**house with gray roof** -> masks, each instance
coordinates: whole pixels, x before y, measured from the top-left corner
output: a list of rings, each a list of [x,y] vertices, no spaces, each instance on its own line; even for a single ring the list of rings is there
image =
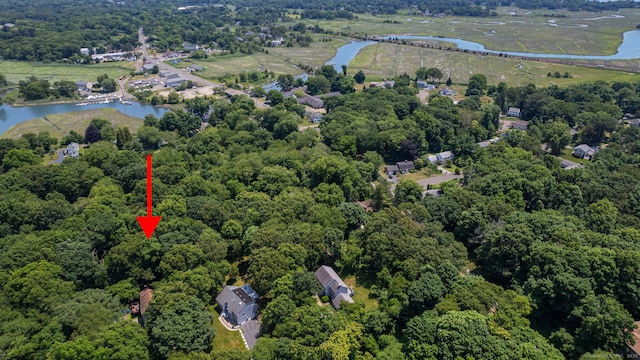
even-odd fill
[[[298,99],[298,103],[300,104],[307,105],[315,109],[322,108],[324,104],[324,101],[318,97],[307,95],[304,96]]]
[[[444,152],[443,152],[436,154],[437,159],[439,163],[444,164],[447,160],[451,160],[454,159],[454,153],[451,151],[446,151]]]
[[[565,170],[569,170],[577,168],[581,168],[585,167],[581,164],[577,163],[564,159],[563,159],[560,164],[561,168]]]
[[[75,158],[79,157],[79,144],[74,142],[71,142],[63,151],[63,155]]]
[[[181,84],[186,81],[184,78],[178,77],[171,77],[171,74],[170,76],[166,78],[165,85],[167,87],[177,87]]]
[[[235,326],[241,325],[250,320],[257,318],[257,301],[259,297],[257,293],[247,285],[243,285],[242,287],[236,286],[225,286],[218,296],[216,298],[216,302],[220,310],[220,314],[230,323]]]
[[[592,157],[597,151],[597,150],[593,148],[586,144],[580,144],[574,148],[573,155],[573,156],[584,159],[587,158],[590,160]]]
[[[343,281],[331,267],[323,265],[315,272],[315,276],[322,287],[322,289],[319,294],[321,296],[328,296],[332,305],[336,310],[339,309],[342,302],[352,303],[354,302],[351,297],[354,293],[352,289],[346,286],[346,285]]]
[[[386,171],[388,175],[394,175],[399,173],[406,174],[415,169],[415,165],[413,161],[401,161],[403,162],[398,162],[394,165],[386,165]]]

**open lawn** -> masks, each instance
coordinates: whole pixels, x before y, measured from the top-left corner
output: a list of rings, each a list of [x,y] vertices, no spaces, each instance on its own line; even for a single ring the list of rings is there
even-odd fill
[[[532,83],[538,86],[548,86],[552,85],[565,86],[571,84],[605,79],[609,81],[640,81],[640,74],[605,69],[553,64],[544,62],[530,61],[494,56],[483,56],[460,52],[454,52],[416,47],[408,45],[385,43],[380,43],[364,47],[349,65],[349,70],[354,73],[361,68],[367,76],[367,81],[389,78],[405,73],[413,76],[420,66],[440,68],[443,73],[443,82],[449,75],[454,83],[467,83],[471,75],[475,73],[486,74],[489,84],[496,84],[502,81],[511,86],[522,86]],[[557,71],[563,74],[567,72],[571,74],[572,78],[563,78],[547,77],[548,73]]]
[[[60,80],[79,81],[95,81],[98,76],[106,73],[110,77],[116,79],[123,75],[129,74],[134,67],[134,63],[130,62],[112,62],[88,65],[70,64],[47,64],[36,62],[0,61],[0,73],[5,75],[8,81],[15,83],[32,75],[41,78],[45,78],[52,82]]]
[[[591,161],[587,159],[585,159],[577,158],[572,155],[573,149],[571,148],[564,148],[562,152],[558,157],[562,159],[568,160],[577,163],[585,165]]]
[[[378,307],[378,303],[376,299],[369,298],[370,290],[362,286],[362,284],[358,283],[355,276],[349,276],[344,279],[345,284],[350,287],[354,290],[354,295],[351,297],[356,301],[364,303],[366,310],[374,309]]]
[[[209,306],[208,309],[214,317],[214,322],[215,336],[212,342],[212,350],[247,350],[244,344],[241,336],[240,331],[231,331],[226,329],[219,320],[218,317],[220,316],[218,312],[214,309],[214,306]]]
[[[317,25],[328,30],[364,35],[382,35],[401,34],[424,35],[466,39],[480,43],[493,50],[600,55],[614,54],[622,40],[622,32],[635,29],[640,13],[639,9],[622,9],[618,12],[610,11],[596,13],[586,12],[570,12],[559,10],[526,10],[508,7],[500,7],[497,11],[498,15],[494,17],[447,17],[439,18],[417,15],[379,15],[359,14],[357,19],[346,21],[342,19],[330,20],[316,20],[306,19],[301,21],[312,26]]]
[[[205,69],[194,74],[209,79],[215,79],[226,74],[231,74],[235,75],[244,72],[257,71],[261,72],[272,71],[277,74],[298,74],[303,71],[297,66],[301,64],[318,68],[334,56],[337,48],[349,41],[345,39],[334,39],[328,42],[321,42],[317,36],[309,47],[270,47],[265,49],[270,53],[234,54],[219,56],[213,56],[206,59],[182,59],[181,63],[173,64],[171,60],[165,63],[178,68],[185,68],[193,64],[201,65]]]
[[[109,108],[101,108],[53,115],[49,115],[44,118],[38,118],[22,122],[12,127],[0,136],[0,138],[18,138],[27,133],[37,133],[47,131],[52,136],[60,139],[73,130],[79,134],[83,135],[87,127],[93,118],[101,118],[109,120],[115,128],[122,126],[128,127],[131,132],[135,133],[139,127],[143,126],[143,120],[138,118],[129,116],[121,113],[115,109]]]

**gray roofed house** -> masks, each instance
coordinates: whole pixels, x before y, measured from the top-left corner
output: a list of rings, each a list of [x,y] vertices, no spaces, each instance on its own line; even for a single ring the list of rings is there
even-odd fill
[[[576,163],[565,159],[563,159],[560,164],[561,168],[567,170],[568,170],[576,168],[581,168],[585,167],[581,164]]]
[[[580,144],[574,148],[573,155],[574,156],[580,158],[586,158],[591,159],[593,155],[598,151],[586,144]]]
[[[167,77],[165,84],[166,87],[177,87],[186,80],[180,77],[174,78]]]
[[[391,176],[392,175],[394,175],[399,172],[398,166],[396,165],[386,165],[386,173]]]
[[[455,95],[455,91],[452,90],[448,88],[443,88],[442,90],[441,88],[440,94],[443,96],[451,96]]]
[[[418,80],[416,83],[417,87],[420,89],[432,90],[436,88],[435,85],[429,83],[423,80]]]
[[[403,161],[401,162],[397,162],[396,165],[401,173],[405,174],[410,172],[410,170],[414,170],[415,169],[415,165],[413,161]]]
[[[477,143],[478,146],[482,148],[488,147],[490,143],[489,141],[485,141]]]
[[[398,162],[394,165],[386,165],[386,173],[389,175],[393,175],[399,173],[406,174],[410,172],[411,170],[415,169],[415,165],[413,161],[405,161],[401,162]]]
[[[160,70],[158,74],[159,74],[160,77],[167,77],[172,74],[170,70]]]
[[[175,79],[180,78],[180,75],[176,73],[171,73],[166,76],[167,80],[171,79]]]
[[[75,82],[76,85],[80,91],[84,91],[88,90],[92,88],[92,83],[90,82],[82,81],[78,81],[80,82]]]
[[[438,162],[438,159],[436,155],[429,155],[428,154],[427,159],[430,163],[434,164]]]
[[[306,95],[298,99],[298,103],[302,104],[307,105],[313,108],[322,108],[324,104],[324,101],[320,98],[308,95]]]
[[[315,277],[323,288],[319,294],[321,296],[329,296],[331,303],[336,310],[340,308],[340,304],[345,301],[350,303],[354,303],[351,297],[353,290],[349,288],[331,267],[323,265],[315,273]]]
[[[454,157],[454,153],[450,151],[447,151],[436,154],[436,158],[437,157],[439,163],[444,163],[448,160],[452,160]]]
[[[241,287],[235,286],[225,286],[221,292],[216,298],[216,302],[220,309],[220,313],[227,321],[235,326],[240,325],[248,321],[257,317],[257,301],[259,297],[256,292],[247,285]]]
[[[640,118],[635,118],[628,121],[628,122],[630,126],[640,127]]]
[[[74,158],[80,157],[79,156],[79,144],[74,142],[71,142],[71,143],[67,145],[66,149],[64,149],[63,154],[64,156],[68,156]]]

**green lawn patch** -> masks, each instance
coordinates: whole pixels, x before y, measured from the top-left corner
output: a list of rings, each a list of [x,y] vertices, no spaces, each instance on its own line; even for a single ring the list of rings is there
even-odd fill
[[[370,310],[378,308],[378,304],[377,300],[369,297],[370,290],[358,282],[355,276],[349,276],[344,279],[345,284],[350,287],[354,290],[354,295],[351,297],[357,302],[362,302],[365,306],[365,310]]]
[[[244,343],[241,336],[240,331],[230,331],[222,324],[218,318],[220,316],[212,304],[208,309],[214,317],[214,322],[215,336],[212,342],[212,350],[246,350]]]
[[[556,85],[562,87],[578,83],[591,82],[598,80],[633,82],[638,81],[640,75],[629,72],[581,66],[563,65],[537,61],[531,61],[495,56],[482,56],[469,53],[420,48],[415,46],[387,43],[379,43],[363,48],[360,52],[349,64],[349,68],[355,71],[361,68],[367,77],[367,81],[372,81],[378,79],[389,79],[407,72],[411,77],[419,67],[424,66],[440,68],[443,73],[442,83],[450,76],[454,83],[466,84],[472,74],[479,73],[486,75],[489,84],[496,84],[504,82],[511,86],[525,86],[531,83],[541,87]],[[572,78],[563,78],[547,77],[548,72],[557,72],[563,73],[567,72],[571,74]],[[465,85],[459,88],[452,87],[458,95],[464,95]],[[628,66],[632,62],[628,62],[620,65]],[[446,87],[443,83],[439,87]]]
[[[38,118],[22,122],[12,127],[0,136],[0,138],[11,138],[16,139],[27,133],[37,133],[47,131],[51,136],[56,137],[60,140],[72,130],[82,135],[93,118],[102,118],[108,120],[113,124],[114,128],[125,126],[133,133],[137,132],[138,128],[143,125],[143,119],[126,115],[112,108],[102,108],[44,116],[46,118]]]
[[[568,160],[577,163],[585,165],[586,164],[590,162],[590,160],[586,159],[577,158],[572,155],[573,149],[569,148],[565,148],[562,152],[558,157],[562,159]]]
[[[72,64],[61,64],[53,63],[47,64],[39,62],[33,62],[7,61],[0,61],[0,73],[4,74],[9,82],[16,83],[30,76],[48,79],[51,83],[59,80],[80,81],[90,81],[95,82],[98,76],[106,73],[111,78],[116,79],[123,75],[129,74],[134,68],[134,62],[110,62],[90,65]]]

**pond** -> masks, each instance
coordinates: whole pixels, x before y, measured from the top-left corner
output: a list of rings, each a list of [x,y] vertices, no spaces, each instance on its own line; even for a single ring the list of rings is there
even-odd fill
[[[140,118],[144,118],[147,114],[152,114],[157,117],[161,117],[167,110],[167,109],[145,104],[134,102],[130,105],[123,104],[118,101],[105,104],[94,104],[83,106],[77,106],[73,103],[41,105],[36,106],[14,107],[7,105],[0,105],[0,134],[2,134],[11,127],[21,122],[35,118],[41,118],[47,115],[78,111],[101,108],[114,108],[126,115]]]

